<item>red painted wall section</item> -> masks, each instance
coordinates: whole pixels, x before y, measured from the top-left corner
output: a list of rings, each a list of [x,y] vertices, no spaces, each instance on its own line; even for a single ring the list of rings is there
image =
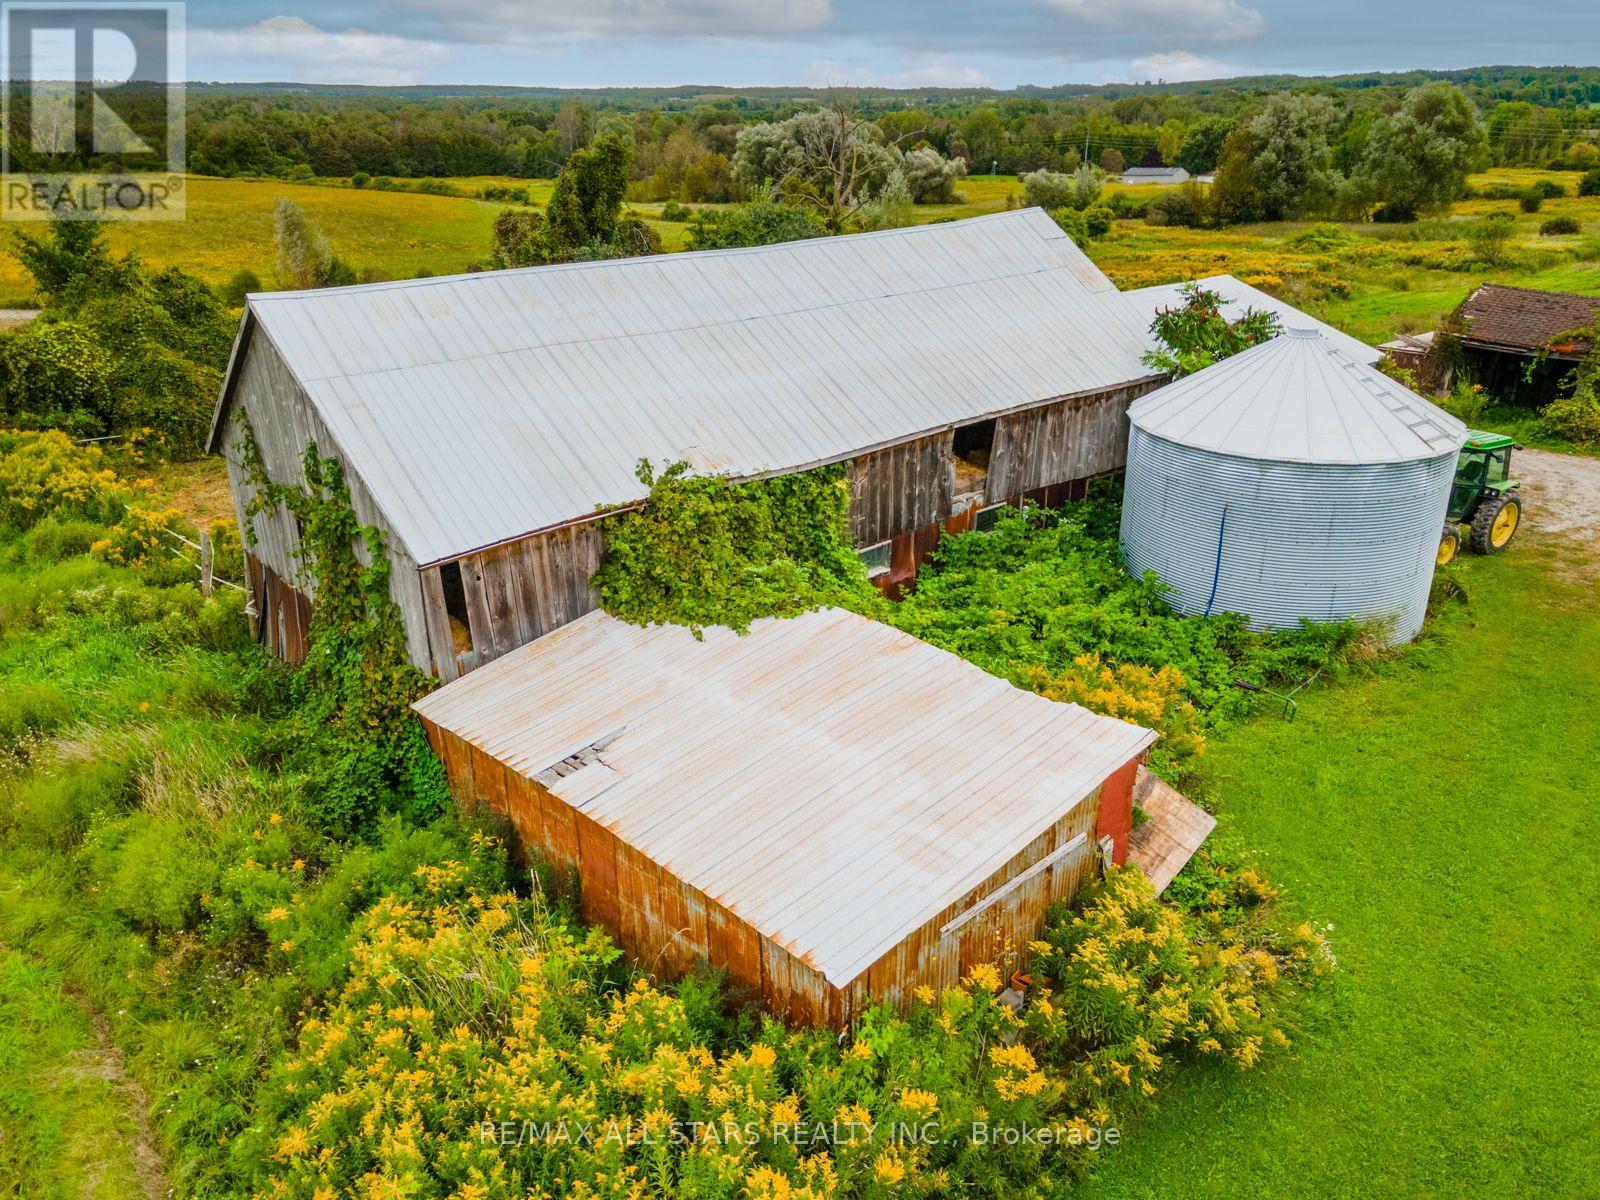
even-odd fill
[[[1113,842],[1113,863],[1123,866],[1128,856],[1128,840],[1132,825],[1132,806],[1133,788],[1140,759],[1134,759],[1108,776],[1101,788],[1096,838],[1110,836]]]

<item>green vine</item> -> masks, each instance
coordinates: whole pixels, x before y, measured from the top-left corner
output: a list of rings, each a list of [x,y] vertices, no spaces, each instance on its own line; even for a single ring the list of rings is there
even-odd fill
[[[848,535],[849,483],[845,468],[838,465],[746,483],[734,483],[717,476],[690,475],[687,463],[675,463],[658,474],[647,460],[640,460],[637,476],[650,492],[643,506],[607,520],[607,555],[594,580],[604,610],[634,624],[672,623],[699,630],[706,625],[728,625],[744,633],[752,621],[767,616],[790,616],[829,604],[879,616],[886,604],[871,585]]]
[[[1589,328],[1566,331],[1551,339],[1541,356],[1547,355],[1556,347],[1586,345],[1586,354],[1561,381],[1561,388],[1570,390],[1570,395],[1560,396],[1548,403],[1542,413],[1543,421],[1555,434],[1581,444],[1600,444],[1600,315]]]
[[[314,592],[304,677],[309,689],[302,713],[302,750],[324,826],[338,836],[356,836],[383,812],[398,811],[422,821],[439,811],[448,798],[444,774],[410,709],[411,702],[431,688],[435,682],[409,662],[403,618],[389,591],[391,567],[380,528],[357,520],[341,463],[309,444],[303,456],[304,486],[275,483],[267,476],[252,429],[241,412],[240,464],[256,491],[245,507],[245,536],[253,546],[252,517],[281,505],[296,518],[300,530],[297,581]]]

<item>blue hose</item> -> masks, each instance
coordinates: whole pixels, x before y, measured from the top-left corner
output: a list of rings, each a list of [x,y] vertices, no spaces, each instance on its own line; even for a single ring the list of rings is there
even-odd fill
[[[1228,508],[1229,504],[1225,503],[1222,510],[1218,539],[1213,582],[1204,615],[1210,617],[1218,589]]]

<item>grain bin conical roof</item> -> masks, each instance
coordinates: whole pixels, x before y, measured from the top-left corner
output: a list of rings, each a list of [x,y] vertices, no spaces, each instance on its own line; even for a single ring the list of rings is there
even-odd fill
[[[1467,430],[1459,420],[1369,365],[1355,361],[1315,329],[1291,329],[1277,337],[1146,395],[1129,408],[1131,423],[1148,434],[1181,445],[1239,457],[1271,461],[1328,464],[1373,464],[1427,460],[1459,451]]]

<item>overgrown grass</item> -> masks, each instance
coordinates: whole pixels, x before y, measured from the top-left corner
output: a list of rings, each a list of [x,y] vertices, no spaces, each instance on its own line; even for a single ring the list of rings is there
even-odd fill
[[[1240,1088],[1221,1075],[1188,1075],[1157,1119],[1134,1128],[1083,1193],[1095,1200],[1175,1196],[1400,1197],[1592,1196],[1600,1169],[1591,1073],[1600,1056],[1600,981],[1592,957],[1600,938],[1600,863],[1592,833],[1600,770],[1600,596],[1592,567],[1551,541],[1525,537],[1501,558],[1465,560],[1461,573],[1472,607],[1447,611],[1438,629],[1400,663],[1350,687],[1317,689],[1304,697],[1293,725],[1268,715],[1222,738],[1200,768],[1222,815],[1219,836],[1256,846],[1271,872],[1330,920],[1341,971],[1332,1008],[1291,1057],[1268,1068],[1264,1087]]]

